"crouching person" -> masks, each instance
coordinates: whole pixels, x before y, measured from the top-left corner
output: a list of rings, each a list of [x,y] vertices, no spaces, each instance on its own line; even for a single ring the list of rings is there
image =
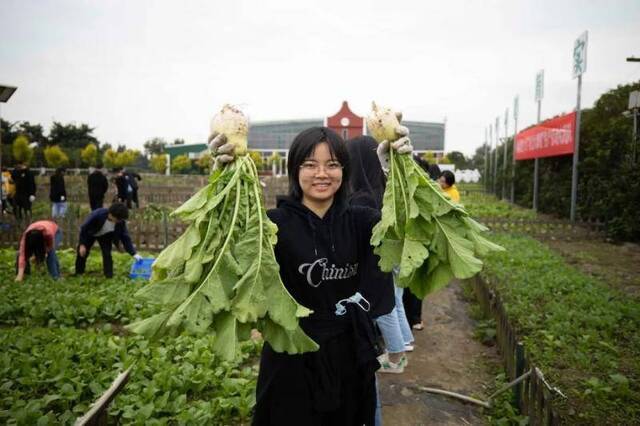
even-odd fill
[[[55,222],[48,220],[40,220],[29,225],[21,237],[19,247],[17,258],[17,273],[15,281],[23,281],[25,273],[30,274],[30,262],[40,265],[46,262],[49,273],[54,279],[60,278],[60,266],[56,254],[56,250],[62,239],[62,232]]]
[[[108,208],[99,208],[93,211],[87,218],[80,228],[79,243],[77,250],[75,266],[75,271],[76,275],[83,274],[85,270],[87,257],[93,244],[97,240],[102,253],[104,276],[111,279],[113,275],[112,247],[114,243],[122,243],[126,251],[137,260],[141,259],[141,256],[137,254],[127,230],[126,221],[128,218],[128,209],[123,203],[114,203]]]

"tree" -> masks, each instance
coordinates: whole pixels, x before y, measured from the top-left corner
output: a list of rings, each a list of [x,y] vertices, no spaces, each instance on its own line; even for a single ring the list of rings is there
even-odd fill
[[[34,154],[33,149],[29,147],[29,141],[27,137],[23,135],[18,135],[15,139],[13,143],[12,151],[13,157],[16,162],[21,163],[29,164],[32,159]]]
[[[116,166],[117,160],[117,154],[113,149],[109,148],[104,152],[103,157],[103,162],[106,168],[113,168],[118,166]]]
[[[435,155],[432,151],[428,151],[422,154],[422,159],[426,161],[429,165],[434,164],[437,162],[435,156]]]
[[[93,134],[94,129],[85,124],[77,125],[73,123],[64,125],[54,121],[49,133],[48,145],[57,145],[64,148],[81,149],[91,142],[99,148],[99,142]]]
[[[144,148],[145,155],[150,156],[156,154],[160,154],[164,153],[164,149],[167,143],[163,138],[155,137],[145,142],[143,146]]]
[[[109,149],[104,153],[103,160],[104,163],[107,168],[121,167],[125,167],[130,165],[134,163],[140,154],[138,150],[126,150],[122,152],[117,152]]]
[[[18,122],[11,123],[3,119],[0,119],[0,129],[2,133],[2,144],[7,145],[11,145],[16,138],[20,133],[17,128]]]
[[[477,169],[484,173],[484,169],[485,165],[484,161],[485,159],[485,148],[484,144],[477,148],[476,148],[475,152],[473,156],[469,161],[469,168],[473,169]]]
[[[212,157],[210,153],[206,151],[206,153],[201,155],[196,162],[196,164],[202,171],[206,173],[210,170],[212,161]]]
[[[30,141],[38,143],[38,145],[42,147],[47,145],[49,140],[44,134],[43,126],[40,124],[32,124],[28,121],[24,121],[19,124],[18,132],[27,136]]]
[[[180,138],[176,138],[173,143],[173,145],[183,145],[185,144],[185,140]]]
[[[279,153],[274,151],[269,157],[267,161],[267,163],[269,166],[273,166],[274,164],[278,165],[282,158],[282,157]]]
[[[98,155],[98,150],[95,144],[90,143],[86,147],[82,149],[80,154],[83,163],[90,167],[96,166]]]
[[[446,156],[451,163],[455,165],[456,169],[465,169],[469,168],[469,162],[467,158],[466,158],[464,154],[458,151],[450,151]]]
[[[165,154],[155,154],[151,156],[150,163],[152,169],[158,173],[165,173],[166,169],[167,159],[167,155]]]
[[[69,158],[59,146],[55,145],[53,146],[49,146],[44,149],[44,157],[47,165],[54,168],[66,166],[69,162]]]
[[[178,156],[172,160],[171,167],[172,171],[179,173],[186,170],[190,169],[192,165],[190,160],[187,155],[180,155]]]

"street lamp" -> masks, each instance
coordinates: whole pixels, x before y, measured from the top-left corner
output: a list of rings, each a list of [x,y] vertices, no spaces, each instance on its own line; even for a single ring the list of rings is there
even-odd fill
[[[6,103],[17,89],[17,87],[11,86],[0,85],[0,103]],[[2,130],[0,125],[0,217],[3,217],[4,213],[4,209],[2,191],[3,190],[2,185]],[[0,116],[1,119],[1,113]]]

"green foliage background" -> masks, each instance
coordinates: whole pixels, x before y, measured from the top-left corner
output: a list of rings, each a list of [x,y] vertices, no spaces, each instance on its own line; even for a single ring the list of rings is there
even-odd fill
[[[640,170],[639,165],[631,162],[633,121],[621,114],[627,109],[629,92],[640,89],[640,81],[620,86],[602,95],[595,103],[593,108],[582,110],[582,118],[579,155],[579,170],[577,212],[580,219],[605,222],[608,234],[617,239],[636,241],[640,240]],[[552,214],[568,218],[570,209],[572,155],[539,159],[539,211]],[[517,161],[515,177],[515,202],[526,207],[532,207],[533,185],[533,161]],[[502,196],[502,185],[505,181],[506,197],[510,195],[512,146],[514,141],[509,138],[507,151],[508,165],[505,173],[503,169],[503,147],[498,147],[498,174],[496,182],[497,194]],[[493,182],[488,178],[488,187],[493,188]]]

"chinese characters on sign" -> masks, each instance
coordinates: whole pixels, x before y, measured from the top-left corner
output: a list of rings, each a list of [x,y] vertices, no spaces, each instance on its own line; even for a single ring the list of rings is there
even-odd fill
[[[542,100],[544,95],[544,70],[540,70],[536,75],[535,96],[535,101],[537,102]]]
[[[573,56],[573,77],[575,78],[581,75],[586,72],[587,64],[587,54],[588,32],[585,31],[574,43]]]
[[[525,160],[543,157],[547,157],[572,154],[574,150],[575,127],[576,121],[576,112],[568,114],[545,121],[536,126],[523,131],[516,135],[516,141],[515,156],[516,160]]]

